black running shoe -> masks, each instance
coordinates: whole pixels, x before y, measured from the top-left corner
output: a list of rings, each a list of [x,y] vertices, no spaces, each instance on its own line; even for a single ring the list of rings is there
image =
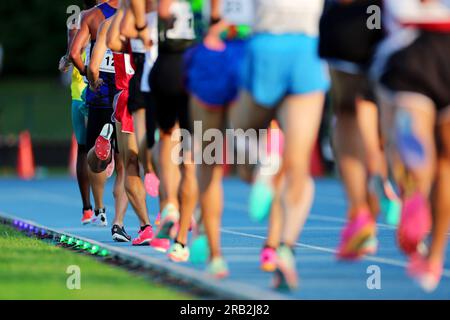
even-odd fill
[[[128,242],[132,239],[131,238],[126,232],[124,228],[114,224],[111,230],[113,240],[117,242]]]

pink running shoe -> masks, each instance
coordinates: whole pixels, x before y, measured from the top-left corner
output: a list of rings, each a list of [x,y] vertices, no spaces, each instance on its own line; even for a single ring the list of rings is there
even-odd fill
[[[276,269],[277,256],[276,255],[276,250],[272,248],[268,247],[264,247],[260,255],[260,268],[265,272],[274,272]]]
[[[431,219],[430,209],[426,199],[421,193],[417,192],[405,200],[403,205],[400,223],[398,229],[397,236],[398,244],[402,251],[409,255],[417,251],[417,247],[427,235],[430,231],[432,222]]]
[[[341,242],[338,248],[337,253],[337,259],[354,260],[360,258],[364,254],[363,249],[364,245],[368,239],[374,235],[376,226],[374,221],[368,209],[363,209],[359,211],[354,219],[348,222],[342,233],[341,238]]]
[[[152,197],[158,197],[159,193],[159,189],[160,181],[156,175],[155,173],[147,173],[145,176],[144,181],[145,189],[148,194]]]
[[[108,123],[104,125],[102,130],[95,142],[95,153],[98,159],[105,161],[108,159],[111,153],[111,142],[110,142],[113,131],[113,126],[109,123]]]
[[[152,226],[147,226],[145,229],[139,232],[138,233],[138,237],[132,240],[132,245],[135,246],[149,245],[151,242],[153,238],[153,231]]]
[[[154,223],[156,226],[159,226],[161,221],[161,213],[160,211],[157,215],[157,216]]]
[[[409,263],[407,267],[407,271],[408,275],[415,279],[415,280],[424,291],[429,292],[434,291],[437,287],[440,281],[442,275],[443,269],[443,263],[435,263],[433,264],[421,255],[416,253],[411,256]]]
[[[115,167],[115,161],[113,156],[111,159],[111,161],[108,165],[106,169],[106,173],[108,179],[109,178],[113,175]]]
[[[83,225],[89,224],[92,221],[94,214],[92,209],[88,209],[90,210],[83,210],[83,214],[82,219],[81,221]]]
[[[170,247],[170,240],[168,239],[161,239],[155,238],[151,241],[150,246],[152,247],[157,251],[162,252],[164,253],[168,251]]]

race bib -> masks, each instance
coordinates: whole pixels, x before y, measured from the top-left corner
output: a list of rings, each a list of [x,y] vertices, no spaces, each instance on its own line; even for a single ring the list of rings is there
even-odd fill
[[[252,25],[254,17],[254,0],[221,0],[222,9],[221,7],[222,12],[222,16],[229,22],[234,25]]]
[[[191,6],[188,2],[175,2],[171,4],[170,12],[174,18],[174,24],[172,29],[167,30],[166,35],[168,39],[195,40],[194,21],[194,17]]]
[[[112,51],[109,49],[108,49],[104,57],[100,66],[100,71],[102,72],[111,73],[115,73],[114,64],[114,60]]]

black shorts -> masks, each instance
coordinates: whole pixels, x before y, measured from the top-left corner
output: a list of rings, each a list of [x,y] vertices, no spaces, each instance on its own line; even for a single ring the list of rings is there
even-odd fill
[[[328,60],[333,59],[346,61],[354,63],[363,67],[367,67],[370,62],[375,49],[377,45],[384,37],[384,33],[382,29],[370,29],[367,27],[368,15],[367,11],[370,6],[375,5],[380,7],[382,4],[382,0],[358,0],[348,4],[341,4],[334,1],[328,1],[325,7],[320,20],[319,53],[321,57]]]
[[[114,129],[111,141],[112,141],[112,145],[116,152],[118,151],[116,147],[116,134],[115,130],[116,130],[114,123],[112,121],[111,117],[113,113],[113,108],[89,108],[88,112],[87,135],[87,150],[90,150],[95,144],[95,142],[101,131],[103,127],[106,123],[110,123],[113,125]]]
[[[141,91],[141,82],[143,74],[145,61],[146,58],[144,53],[134,53],[132,54],[135,67],[135,72],[134,76],[130,79],[129,84],[129,90],[128,109],[131,114],[140,109],[145,108],[148,101],[148,93]]]
[[[398,91],[412,92],[425,95],[433,101],[438,112],[450,106],[450,33],[428,32],[422,32],[416,40],[409,46],[394,53],[389,59],[385,67],[380,81],[384,86],[393,91],[400,92]]]
[[[189,111],[189,97],[185,88],[184,75],[184,53],[170,53],[160,52],[158,58],[155,63],[150,74],[150,85],[152,89],[152,93],[156,108],[155,113],[157,125],[163,131],[168,131],[175,126],[178,121],[180,129],[185,129],[191,132],[192,125],[190,120]]]

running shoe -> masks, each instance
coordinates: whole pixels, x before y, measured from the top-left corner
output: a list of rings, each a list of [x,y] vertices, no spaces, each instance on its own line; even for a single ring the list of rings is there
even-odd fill
[[[274,272],[276,269],[276,251],[274,248],[268,247],[267,246],[262,249],[260,256],[260,268],[265,272]]]
[[[419,285],[423,290],[430,293],[436,289],[440,281],[442,275],[443,269],[442,263],[432,263],[422,255],[416,253],[411,256],[409,263],[407,267],[407,272]]]
[[[117,242],[128,242],[132,239],[131,238],[127,233],[125,230],[125,228],[115,224],[112,228],[111,231],[113,240]]]
[[[132,245],[135,246],[149,245],[151,242],[153,238],[153,230],[152,226],[149,225],[144,228],[146,229],[141,230],[138,233],[138,237],[132,240]]]
[[[170,247],[168,255],[169,259],[174,262],[185,262],[189,260],[189,258],[190,252],[188,247],[176,242]]]
[[[156,238],[165,239],[174,239],[178,231],[180,214],[177,208],[172,204],[168,204],[164,209],[161,214],[161,222],[158,228]]]
[[[380,204],[380,209],[385,219],[386,223],[393,226],[397,226],[399,222],[400,218],[401,208],[401,202],[399,198],[396,194],[392,185],[389,181],[384,182],[382,177],[377,175],[378,176],[373,176],[370,180],[370,188],[372,192],[376,194]]]
[[[218,279],[222,279],[228,276],[229,274],[228,266],[226,262],[223,258],[224,257],[214,257],[209,263],[207,267],[207,272],[215,278]]]
[[[397,114],[396,119],[396,137],[397,147],[401,158],[404,164],[410,169],[419,167],[424,163],[426,159],[425,150],[422,144],[419,140],[414,133],[413,126],[413,120],[408,112],[400,110]]]
[[[378,249],[378,240],[376,236],[375,235],[371,235],[362,245],[360,251],[360,255],[364,256],[365,255],[375,255]]]
[[[404,201],[402,211],[401,218],[397,233],[397,238],[400,248],[408,255],[409,255],[417,251],[418,245],[424,240],[431,229],[432,220],[429,206],[425,197],[420,192],[416,192]]]
[[[108,123],[103,126],[103,127],[101,132],[95,142],[95,153],[98,159],[105,161],[108,159],[111,153],[111,142],[110,142],[113,131],[113,127],[112,124]]]
[[[190,262],[191,262],[196,265],[202,264],[207,262],[210,252],[208,242],[206,235],[202,234],[198,236],[192,241],[190,248]]]
[[[152,197],[158,197],[159,193],[159,189],[160,181],[156,175],[156,174],[152,172],[146,174],[144,180],[144,184],[146,192]]]
[[[153,239],[150,244],[150,246],[154,248],[157,251],[165,253],[169,250],[170,246],[170,240],[168,239],[163,239],[153,238]]]
[[[83,214],[82,216],[81,223],[84,225],[88,224],[92,221],[94,214],[91,208],[87,210],[83,210]]]
[[[156,226],[159,226],[161,221],[161,212],[158,212],[157,216],[154,223]]]
[[[107,178],[109,178],[113,175],[115,167],[115,161],[113,156],[111,159],[111,161],[106,168],[106,170],[105,170]]]
[[[376,225],[368,209],[361,209],[353,220],[349,221],[343,230],[341,236],[341,241],[338,247],[337,254],[337,259],[346,259],[351,260],[360,258],[364,253],[364,246],[367,240],[371,238],[375,233]]]
[[[106,227],[107,225],[106,209],[105,208],[102,208],[94,210],[94,217],[92,220],[93,224],[98,225],[96,226]]]
[[[295,290],[298,286],[298,277],[295,264],[295,258],[292,249],[287,246],[283,245],[277,249],[276,269],[274,275],[274,288],[279,289],[286,290]]]

